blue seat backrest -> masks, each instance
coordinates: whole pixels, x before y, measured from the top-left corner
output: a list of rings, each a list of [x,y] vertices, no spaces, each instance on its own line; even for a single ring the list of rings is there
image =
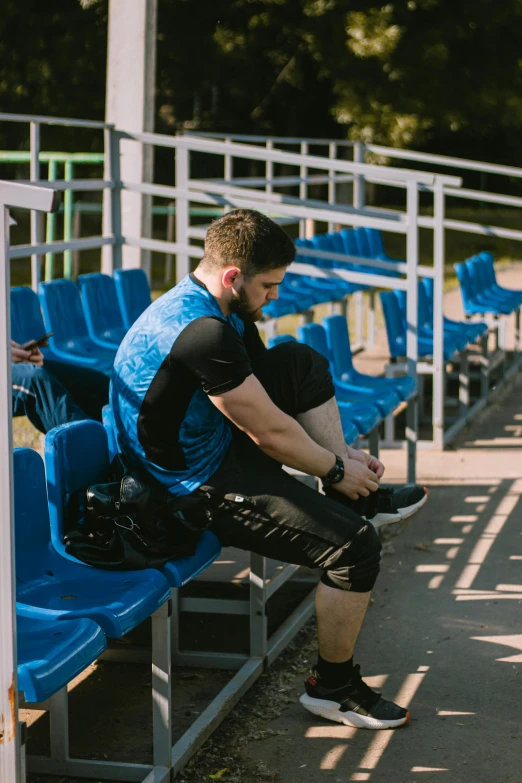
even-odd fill
[[[46,323],[54,333],[54,340],[58,344],[64,344],[75,338],[88,338],[88,332],[79,292],[77,285],[72,280],[60,279],[49,282],[39,284],[39,290],[40,300]]]
[[[106,274],[98,273],[92,273],[78,276],[78,282],[86,320],[94,333],[98,334],[114,329],[123,329],[123,321],[118,301],[114,279]]]
[[[390,350],[394,356],[393,347],[398,341],[404,341],[406,337],[406,330],[403,316],[398,299],[394,291],[386,291],[380,293],[381,301]]]
[[[128,330],[137,319],[150,305],[152,300],[151,298],[149,282],[146,273],[141,269],[118,269],[114,271],[114,279],[116,287],[116,291],[124,326]]]
[[[468,268],[465,262],[454,265],[454,267],[459,281],[462,298],[465,307],[472,304],[474,296],[472,285]]]
[[[11,336],[13,340],[21,344],[27,342],[32,339],[36,339],[44,335],[46,331],[40,306],[40,302],[37,295],[31,288],[24,286],[12,288],[10,294],[11,318]]]
[[[348,255],[359,256],[358,246],[356,240],[355,233],[354,229],[343,229],[339,232],[343,241],[344,247],[344,252]]]
[[[340,377],[353,367],[352,355],[347,320],[343,315],[335,314],[325,317],[322,322],[326,333],[328,347],[332,360],[336,375]]]
[[[18,583],[25,581],[34,570],[33,565],[36,559],[41,558],[41,552],[50,544],[50,532],[44,464],[41,457],[36,451],[25,448],[14,449],[13,455],[14,475],[14,505],[16,573]]]
[[[345,253],[344,244],[339,232],[331,232],[326,235],[328,237],[332,251],[338,253],[343,254]]]
[[[370,257],[379,258],[387,258],[383,243],[381,231],[374,228],[365,227],[366,234],[370,250]]]
[[[358,251],[358,255],[364,258],[371,258],[372,256],[371,250],[369,242],[365,228],[361,227],[357,227],[355,230],[355,239]]]
[[[479,279],[478,270],[473,257],[466,260],[465,263],[465,267],[468,273],[469,287],[470,288],[472,297],[475,298],[479,296],[483,291],[480,278]]]
[[[53,546],[58,551],[63,552],[63,536],[65,528],[65,514],[70,495],[77,490],[98,483],[106,481],[109,471],[109,457],[107,435],[102,424],[98,422],[85,420],[61,425],[48,432],[45,438],[45,463],[47,478],[50,523]]]
[[[494,267],[494,259],[492,254],[488,251],[484,251],[479,254],[479,258],[482,260],[489,286],[490,287],[494,287],[499,284],[497,284],[496,275]]]
[[[312,244],[315,249],[327,252],[333,252],[333,248],[329,239],[326,234],[316,234],[311,240]],[[316,258],[314,262],[316,266],[323,268],[332,268],[335,262],[334,261],[322,258]]]
[[[306,344],[313,348],[330,361],[331,359],[331,355],[328,346],[326,331],[320,324],[310,323],[298,327],[297,330],[298,338],[299,342]]]

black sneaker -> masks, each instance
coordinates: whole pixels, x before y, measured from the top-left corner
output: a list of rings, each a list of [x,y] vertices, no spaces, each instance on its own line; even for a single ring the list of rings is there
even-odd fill
[[[427,501],[429,495],[427,488],[416,485],[407,485],[400,487],[383,487],[363,499],[366,501],[361,515],[377,528],[383,525],[395,523],[413,516]]]
[[[386,524],[396,523],[414,515],[426,502],[428,498],[428,489],[417,485],[406,485],[399,487],[381,487],[367,497],[359,497],[356,501],[342,495],[332,487],[324,491],[327,496],[342,503],[373,524],[377,528]]]
[[[359,665],[355,665],[348,684],[338,689],[328,689],[321,685],[319,675],[313,670],[305,684],[306,691],[300,698],[301,704],[312,713],[321,717],[349,726],[374,730],[395,728],[409,721],[410,715],[408,711],[392,702],[382,699],[381,694],[374,691],[362,680]]]

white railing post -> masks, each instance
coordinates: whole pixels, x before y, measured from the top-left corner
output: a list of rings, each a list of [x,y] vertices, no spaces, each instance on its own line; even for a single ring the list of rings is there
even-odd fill
[[[336,204],[336,184],[334,180],[336,172],[329,169],[328,174],[329,179],[328,186],[328,204]],[[337,156],[337,144],[331,141],[328,146],[329,154],[329,158],[335,160]],[[332,222],[328,222],[328,232],[335,231],[335,224]]]
[[[355,174],[353,181],[353,206],[358,209],[362,209],[365,205],[365,179],[363,174]],[[359,141],[355,141],[353,148],[353,159],[355,163],[364,163],[365,153],[365,144]]]
[[[434,232],[433,247],[434,253],[433,316],[434,343],[433,364],[433,410],[432,414],[434,447],[440,451],[444,448],[444,408],[445,386],[444,337],[444,280],[445,238],[444,221],[445,199],[443,186],[436,177],[434,189]]]
[[[273,193],[273,162],[267,159],[265,166],[265,177],[268,181],[265,188],[266,193]],[[273,143],[271,139],[267,140],[265,145],[267,150],[273,150]]]
[[[300,175],[301,181],[299,187],[299,195],[300,199],[305,200],[308,198],[308,185],[307,181],[308,171],[306,164],[300,167]],[[314,234],[315,229],[314,222],[306,219],[299,221],[299,234],[300,238],[311,238]],[[301,155],[308,155],[309,146],[308,143],[303,141],[300,146],[300,151]]]
[[[122,266],[122,226],[120,156],[120,140],[116,129],[104,129],[104,179],[113,182],[110,190],[104,190],[103,199],[102,235],[114,238],[114,244],[102,247],[101,272],[112,276],[113,270]]]
[[[189,240],[188,232],[189,226],[189,202],[187,196],[177,196],[176,201],[176,242],[182,245],[189,245]],[[175,183],[177,189],[184,190],[188,190],[189,168],[189,151],[183,147],[176,148],[176,162]],[[180,282],[190,271],[190,259],[188,253],[183,251],[178,251],[176,255],[176,283]]]
[[[3,380],[0,384],[0,433],[2,446],[0,480],[0,501],[2,525],[4,531],[0,548],[0,570],[1,576],[0,605],[0,780],[18,783],[20,770],[17,755],[17,724],[18,720],[15,607],[14,548],[12,479],[13,475],[11,413],[11,358],[9,354],[10,328],[10,284],[8,228],[8,209],[0,203],[0,326],[4,339],[0,339],[0,365],[3,369]]]
[[[36,122],[30,122],[30,181],[37,183],[40,179],[40,166],[39,162],[40,146],[40,125]],[[35,245],[41,243],[41,221],[39,212],[31,211],[30,223],[31,237],[31,244]],[[31,258],[31,287],[36,293],[41,277],[41,255],[34,254]]]
[[[229,153],[225,153],[224,158],[224,178],[227,183],[232,181],[233,176],[233,158]],[[230,211],[230,207],[225,206],[223,210],[224,214]],[[228,137],[224,139],[225,143],[231,141],[232,139]]]
[[[411,180],[407,184],[407,337],[406,341],[408,374],[417,384],[418,335],[418,183]],[[407,469],[408,483],[416,483],[416,454],[418,435],[418,398],[416,397],[409,402],[407,410],[406,435],[407,447]]]

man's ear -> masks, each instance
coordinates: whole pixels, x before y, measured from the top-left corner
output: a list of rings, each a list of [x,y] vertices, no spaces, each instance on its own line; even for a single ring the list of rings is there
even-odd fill
[[[222,283],[225,288],[232,288],[238,281],[238,277],[241,276],[241,272],[239,268],[235,266],[230,266],[225,269],[222,276]]]

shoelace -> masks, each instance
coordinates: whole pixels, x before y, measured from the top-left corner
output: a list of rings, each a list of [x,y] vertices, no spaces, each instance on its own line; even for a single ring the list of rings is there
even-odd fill
[[[360,665],[358,664],[354,666],[349,685],[357,693],[357,698],[363,706],[369,706],[375,704],[381,697],[381,693],[372,690],[362,679],[360,672]]]

